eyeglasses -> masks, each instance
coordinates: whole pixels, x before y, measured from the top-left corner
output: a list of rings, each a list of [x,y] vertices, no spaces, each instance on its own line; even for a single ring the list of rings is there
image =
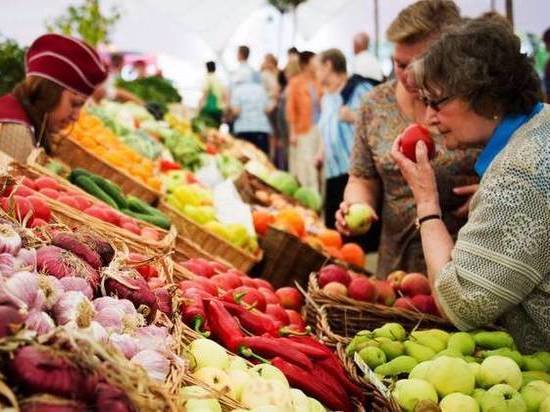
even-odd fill
[[[442,109],[441,108],[440,106],[454,97],[454,96],[451,95],[435,100],[430,99],[424,96],[421,96],[421,100],[425,106],[432,108],[434,111],[438,112]]]

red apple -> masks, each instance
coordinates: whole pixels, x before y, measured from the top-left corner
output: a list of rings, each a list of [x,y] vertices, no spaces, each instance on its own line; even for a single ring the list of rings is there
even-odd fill
[[[348,291],[346,286],[339,282],[330,282],[324,286],[322,290],[326,293],[333,296],[347,296]]]
[[[36,188],[35,184],[33,180],[25,176],[21,181],[21,184],[33,190],[36,190]]]
[[[244,286],[246,286],[252,288],[257,289],[256,283],[255,283],[253,279],[247,276],[243,276],[241,279]]]
[[[280,300],[274,292],[270,289],[263,287],[258,287],[258,291],[263,295],[265,299],[267,304],[280,304]]]
[[[182,263],[182,266],[188,270],[196,275],[208,278],[210,278],[215,275],[215,271],[210,264],[210,262],[202,258],[192,258]]]
[[[336,265],[332,264],[324,267],[320,270],[319,275],[319,286],[322,288],[329,283],[333,282],[337,282],[347,287],[351,283],[351,278],[347,270],[343,267]]]
[[[38,190],[40,190],[46,188],[54,189],[59,191],[61,188],[58,182],[54,179],[50,177],[46,176],[42,176],[34,180],[34,187]]]
[[[411,298],[414,305],[420,312],[432,314],[436,314],[438,313],[434,298],[430,295],[417,295]]]
[[[242,282],[240,276],[236,275],[232,273],[226,273],[222,274],[214,275],[211,279],[218,287],[226,291],[230,291],[239,287],[242,286]]]
[[[262,294],[255,289],[250,287],[244,286],[240,286],[225,294],[223,299],[232,303],[237,303],[242,304],[246,306],[252,306],[259,311],[264,312],[266,308],[266,303],[265,299]]]
[[[406,274],[407,273],[401,270],[397,270],[392,272],[388,275],[386,280],[387,280],[391,283],[393,288],[397,291],[400,290],[401,283],[403,279]]]
[[[272,290],[270,291],[274,291],[274,288],[272,284],[266,280],[264,279],[259,278],[255,278],[254,281],[256,284],[258,288],[262,287]]]
[[[240,277],[247,277],[246,273],[245,273],[242,271],[234,268],[230,268],[223,273],[230,273],[236,275]]]
[[[392,306],[396,298],[395,292],[390,282],[383,280],[375,280],[375,285],[377,292],[377,302],[384,305],[388,306]]]
[[[283,326],[289,325],[290,321],[289,316],[288,314],[282,306],[278,304],[267,304],[266,308],[265,313],[274,319],[282,323]]]
[[[34,190],[25,185],[19,185],[15,190],[13,193],[20,196],[25,197],[31,196],[36,193],[35,192]]]
[[[300,310],[304,303],[304,299],[302,295],[296,288],[292,287],[283,287],[278,289],[275,293],[279,300],[281,305],[286,309],[292,309],[298,311]]]
[[[417,295],[431,295],[431,288],[427,277],[420,273],[409,273],[402,280],[400,288],[404,295],[408,296],[413,297]]]
[[[393,307],[402,309],[411,310],[415,310],[415,306],[413,300],[409,297],[399,297],[395,302],[393,306]]]
[[[353,299],[361,301],[371,302],[375,300],[376,296],[376,288],[372,281],[366,276],[357,277],[352,280],[348,288],[348,296]]]
[[[414,162],[416,162],[416,145],[418,141],[423,141],[426,145],[428,149],[428,156],[431,160],[435,154],[435,145],[428,130],[424,127],[418,124],[411,124],[402,132],[400,143],[400,150],[404,155]]]
[[[209,261],[210,265],[216,274],[220,273],[224,273],[229,270],[229,267],[219,262],[215,261]]]
[[[43,195],[53,199],[57,199],[60,197],[60,193],[56,190],[48,188],[44,188],[39,191],[40,194],[44,194]]]
[[[285,310],[289,318],[289,327],[295,331],[298,332],[302,332],[304,331],[306,326],[305,322],[300,313],[294,310],[288,309]]]

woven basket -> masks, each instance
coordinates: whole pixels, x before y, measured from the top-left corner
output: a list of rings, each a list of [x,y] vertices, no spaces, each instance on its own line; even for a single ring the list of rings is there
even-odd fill
[[[201,246],[182,236],[177,236],[176,241],[174,252],[172,257],[175,262],[181,262],[193,258],[202,258],[211,261],[217,261],[229,267],[232,267],[232,264],[226,260],[218,256],[215,257],[206,251]]]
[[[126,172],[119,169],[109,164],[99,157],[77,143],[69,137],[58,137],[54,146],[54,155],[59,158],[65,163],[72,168],[80,167],[88,170],[93,173],[108,179],[117,184],[121,187],[124,193],[137,197],[151,204],[155,204],[160,197],[160,193],[149,187]]]
[[[379,389],[363,376],[358,368],[353,361],[353,360],[346,356],[344,347],[341,343],[337,345],[336,352],[342,363],[348,375],[355,383],[359,385],[366,395],[366,403],[370,405],[370,411],[377,412],[401,412],[401,410],[393,398],[387,398]]]
[[[159,207],[160,210],[168,216],[176,227],[179,234],[184,238],[190,240],[195,244],[201,245],[201,249],[217,259],[219,258],[223,261],[229,262],[230,265],[244,272],[248,272],[254,265],[262,259],[262,253],[261,249],[256,256],[242,249],[236,247],[225,240],[189,219],[161,200]]]
[[[280,196],[289,204],[293,206],[300,206],[299,202],[293,198],[282,193],[256,176],[244,170],[234,183],[240,195],[245,202],[250,204],[267,205],[270,204],[263,199],[257,197],[256,192],[261,191],[271,194],[276,194]]]
[[[161,234],[162,238],[158,241],[147,239],[119,227],[86,214],[79,210],[73,208],[41,194],[37,192],[36,195],[42,198],[49,206],[57,221],[66,225],[71,228],[78,227],[83,227],[90,228],[112,241],[122,241],[131,251],[149,255],[161,255],[169,253],[174,248],[177,232],[173,225],[168,232],[146,222],[136,220],[139,227],[148,227],[153,228]],[[10,166],[10,174],[14,176],[26,176],[31,178],[35,178],[43,175],[47,175],[52,178],[56,179],[61,186],[71,192],[76,193],[91,200],[96,203],[100,201],[78,187],[73,185],[44,168],[37,165],[24,166],[13,162]]]
[[[347,344],[360,330],[371,330],[379,327],[389,322],[398,322],[409,332],[416,328],[426,329],[435,328],[449,330],[456,330],[454,326],[443,319],[436,316],[410,310],[405,310],[367,302],[362,302],[343,296],[336,297],[325,293],[319,287],[316,273],[310,274],[305,310],[307,323],[315,327],[317,333],[328,345]]]
[[[269,227],[266,235],[260,238],[260,245],[264,253],[264,258],[258,269],[258,275],[267,280],[276,288],[284,286],[293,286],[296,281],[304,287],[306,287],[310,273],[317,271],[327,262],[327,258],[322,254],[303,242],[298,238],[284,231],[279,230],[273,227]]]

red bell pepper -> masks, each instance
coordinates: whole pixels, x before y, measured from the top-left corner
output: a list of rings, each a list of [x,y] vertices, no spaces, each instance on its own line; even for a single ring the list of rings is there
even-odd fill
[[[258,355],[262,357],[270,359],[274,357],[279,357],[300,367],[306,370],[311,370],[313,366],[312,362],[306,355],[295,349],[281,344],[279,338],[267,337],[250,336],[248,337],[243,337],[239,342],[238,354],[245,356],[251,356]]]
[[[215,299],[213,299],[208,301],[206,306],[208,323],[211,331],[219,340],[222,345],[232,352],[237,353],[244,335],[241,330],[237,321],[227,310],[221,302]]]
[[[160,161],[160,168],[161,172],[167,172],[173,170],[180,170],[182,169],[180,165],[178,163],[171,161],[163,159],[161,160]]]
[[[238,319],[242,327],[254,335],[258,336],[266,334],[273,336],[278,336],[278,332],[281,326],[281,323],[274,320],[268,316],[258,311],[252,311],[247,309],[240,305],[224,301],[222,301],[225,308],[234,316]]]
[[[300,389],[310,396],[318,400],[331,410],[349,412],[353,410],[347,398],[342,399],[327,388],[327,384],[321,381],[317,375],[312,371],[305,371],[298,366],[286,361],[279,357],[272,359],[271,364],[279,369],[285,376],[288,380],[291,386],[295,388]]]

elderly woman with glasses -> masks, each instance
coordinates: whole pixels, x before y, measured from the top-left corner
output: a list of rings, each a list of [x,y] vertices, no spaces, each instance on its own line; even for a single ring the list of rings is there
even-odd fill
[[[425,273],[426,268],[419,234],[415,227],[415,211],[413,195],[390,156],[393,141],[413,122],[424,122],[426,108],[407,78],[407,68],[414,59],[420,57],[447,28],[460,22],[459,10],[454,2],[449,0],[421,0],[403,9],[387,30],[387,36],[395,45],[393,60],[396,78],[376,87],[366,95],[359,111],[348,181],[343,202],[337,215],[337,227],[343,234],[350,234],[343,217],[350,205],[356,203],[365,203],[380,213],[381,229],[377,275],[382,278],[396,270]],[[439,197],[444,219],[451,234],[455,235],[465,222],[468,198],[477,187],[478,178],[472,169],[478,152],[474,149],[442,152],[433,164],[440,191]],[[438,135],[435,139],[437,146],[441,149],[443,138]],[[366,240],[366,246],[371,246],[372,237]]]
[[[417,164],[401,154],[399,137],[394,143],[392,155],[413,192],[417,216],[421,222],[420,233],[430,281],[440,310],[454,325],[463,330],[469,330],[496,323],[506,328],[514,337],[519,347],[526,352],[550,349],[550,106],[543,104],[539,80],[527,56],[521,53],[519,40],[509,26],[496,21],[473,20],[456,30],[443,35],[413,67],[417,84],[428,106],[427,114],[444,138],[444,145],[450,150],[479,145],[484,147],[475,164],[475,169],[481,178],[480,187],[472,200],[467,224],[461,229],[455,242],[442,220],[435,173],[428,159],[426,144],[418,143],[416,147]]]

